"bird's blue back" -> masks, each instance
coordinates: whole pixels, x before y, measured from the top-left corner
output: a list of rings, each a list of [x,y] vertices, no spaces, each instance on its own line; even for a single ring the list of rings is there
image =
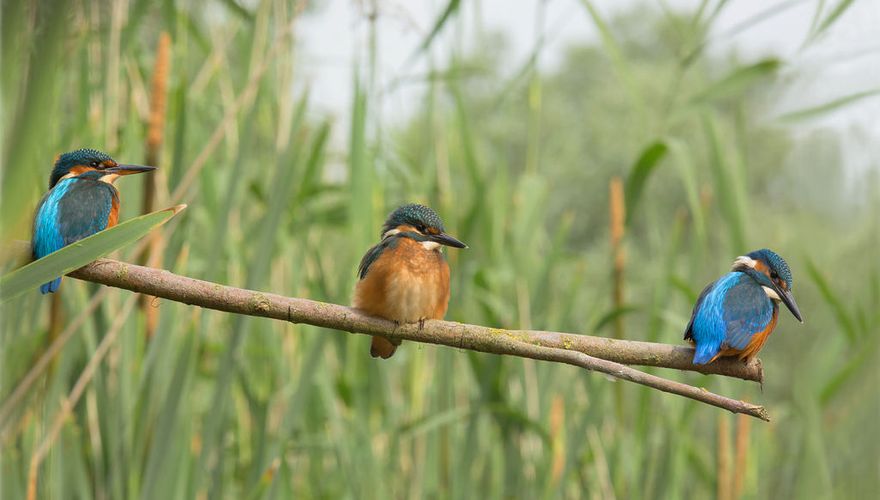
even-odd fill
[[[773,318],[774,305],[759,283],[744,273],[732,271],[705,288],[699,297],[686,331],[686,337],[694,340],[698,344],[693,363],[700,364],[708,363],[721,349],[730,348],[742,350],[747,347],[754,334],[763,331]]]
[[[65,246],[105,229],[109,221],[114,199],[118,200],[118,194],[113,186],[98,180],[96,176],[83,174],[82,176],[60,180],[41,200],[34,219],[33,255],[36,260]],[[60,277],[41,286],[41,293],[55,292],[61,281]]]

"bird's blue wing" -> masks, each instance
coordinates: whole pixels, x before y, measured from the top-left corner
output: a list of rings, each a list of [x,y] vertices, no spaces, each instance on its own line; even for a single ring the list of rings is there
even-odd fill
[[[51,190],[43,196],[36,210],[33,227],[32,250],[34,259],[38,259],[58,250],[64,246],[64,240],[61,234],[58,221],[59,213],[59,203],[61,199],[73,183],[71,178],[60,182]]]
[[[726,327],[725,345],[740,350],[746,349],[754,334],[764,330],[772,319],[774,307],[772,302],[763,289],[756,281],[747,275],[743,274],[736,284],[730,288],[724,298],[724,319]]]
[[[359,279],[365,279],[371,265],[378,259],[382,252],[388,249],[393,248],[399,243],[399,238],[393,236],[384,239],[378,244],[370,248],[363,257],[359,265],[358,272]]]
[[[729,289],[735,285],[742,274],[738,273],[729,273],[706,288],[698,300],[689,327],[690,337],[696,344],[696,352],[693,360],[695,364],[705,364],[715,357],[721,349],[726,337],[726,328],[723,309],[725,297]]]
[[[704,288],[698,297],[693,309],[692,314],[685,330],[684,336],[684,340],[694,340],[693,325],[698,310],[708,294],[714,289],[716,282],[712,282]]]
[[[34,221],[32,245],[33,258],[38,259],[56,251],[69,244],[91,235],[106,228],[116,192],[112,186],[98,181],[89,181],[73,179],[64,179],[45,195],[38,206]],[[59,288],[61,277],[41,286],[41,293],[55,292]]]

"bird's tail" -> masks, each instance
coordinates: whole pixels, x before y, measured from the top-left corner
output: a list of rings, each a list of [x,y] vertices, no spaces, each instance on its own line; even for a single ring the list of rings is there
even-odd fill
[[[60,285],[62,279],[63,278],[59,277],[49,282],[41,285],[40,290],[42,294],[53,293],[57,291]]]
[[[383,337],[373,336],[372,339],[370,353],[373,358],[379,357],[383,359],[388,359],[395,353],[397,346],[389,340]]]
[[[713,346],[702,344],[704,345],[697,345],[695,354],[692,362],[696,365],[701,365],[706,364],[710,362],[715,358],[718,353],[718,348],[713,348]]]

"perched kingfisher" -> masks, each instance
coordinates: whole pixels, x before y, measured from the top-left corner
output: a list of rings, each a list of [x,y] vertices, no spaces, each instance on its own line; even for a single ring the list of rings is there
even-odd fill
[[[68,245],[117,224],[120,202],[119,193],[113,184],[119,176],[153,171],[155,167],[119,164],[105,153],[91,149],[80,149],[60,155],[56,161],[49,180],[49,191],[43,196],[36,210],[33,227],[32,250],[34,259],[39,259]],[[39,287],[42,293],[54,293],[60,285],[61,276]]]
[[[707,364],[722,356],[736,356],[747,361],[758,353],[778,323],[779,302],[783,302],[798,321],[804,322],[791,291],[792,287],[792,276],[789,267],[783,258],[769,249],[762,249],[737,257],[730,272],[706,287],[699,296],[686,329],[684,339],[692,341],[695,345],[694,364]]]
[[[441,251],[442,245],[460,248],[468,248],[465,244],[446,233],[440,217],[431,208],[417,204],[407,204],[396,209],[389,215],[382,228],[380,243],[368,250],[361,260],[358,271],[359,280],[354,291],[353,307],[371,315],[391,320],[399,324],[419,322],[421,327],[425,319],[442,319],[447,310],[450,293],[450,269]],[[393,355],[400,342],[394,343],[382,337],[373,336],[371,346],[371,356],[386,359]]]

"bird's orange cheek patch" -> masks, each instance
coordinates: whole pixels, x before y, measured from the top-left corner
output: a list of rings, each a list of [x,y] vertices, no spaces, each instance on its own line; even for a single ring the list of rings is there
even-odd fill
[[[767,265],[761,261],[756,259],[755,264],[755,269],[758,271],[769,275],[769,269]]]
[[[70,169],[68,173],[60,179],[65,179],[75,177],[89,170],[95,170],[85,166],[75,166]]]

